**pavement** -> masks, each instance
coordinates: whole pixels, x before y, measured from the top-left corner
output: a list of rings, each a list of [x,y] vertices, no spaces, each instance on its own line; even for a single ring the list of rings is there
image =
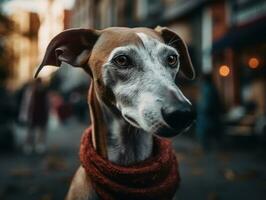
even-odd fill
[[[266,153],[265,148],[258,147],[255,144],[250,146],[235,144],[239,141],[227,141],[226,145],[222,148],[215,148],[207,152],[203,152],[196,140],[190,137],[183,137],[175,138],[174,143],[180,165],[181,183],[178,193],[178,200],[247,200],[253,199],[256,200],[261,200],[265,199],[266,193]]]
[[[246,148],[235,146],[233,142],[225,147],[215,148],[208,152],[203,152],[197,142],[191,134],[174,137],[173,144],[178,156],[180,172],[182,180],[177,196],[179,200],[248,200],[252,199],[257,200],[264,200],[266,195],[266,168],[265,149],[253,145]],[[79,164],[78,155],[78,149],[81,135],[86,125],[79,123],[76,119],[71,119],[64,124],[60,124],[56,118],[52,117],[49,121],[48,138],[48,152],[44,155],[23,155],[19,149],[14,153],[0,155],[0,200],[59,200],[63,199],[67,191],[72,177]],[[20,127],[15,127],[18,148],[21,145],[26,135],[26,130]]]
[[[60,124],[56,117],[52,116],[49,121],[48,136],[47,140],[48,148],[47,153],[43,155],[32,154],[28,155],[23,154],[21,147],[26,135],[26,129],[21,127],[15,127],[16,138],[17,138],[16,142],[18,147],[18,151],[8,154],[0,155],[0,200],[60,200],[64,198],[68,190],[69,185],[74,174],[79,165],[78,151],[79,147],[80,139],[83,130],[85,129],[86,125],[80,123],[74,119],[69,120],[63,124]]]

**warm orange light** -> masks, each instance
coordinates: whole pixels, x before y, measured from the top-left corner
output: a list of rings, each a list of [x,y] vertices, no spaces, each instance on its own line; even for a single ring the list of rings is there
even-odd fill
[[[219,74],[224,77],[228,76],[230,73],[230,68],[226,65],[221,65],[219,69]]]
[[[259,64],[260,64],[258,59],[254,57],[253,57],[249,59],[248,64],[250,68],[254,69],[258,68]]]

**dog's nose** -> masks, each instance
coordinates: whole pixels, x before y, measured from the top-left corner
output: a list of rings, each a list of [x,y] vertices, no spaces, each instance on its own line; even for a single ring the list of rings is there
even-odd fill
[[[192,106],[187,103],[182,103],[175,109],[169,112],[162,110],[162,115],[165,122],[172,128],[177,131],[182,130],[186,128],[194,121],[196,117],[196,113],[195,112],[192,108]]]

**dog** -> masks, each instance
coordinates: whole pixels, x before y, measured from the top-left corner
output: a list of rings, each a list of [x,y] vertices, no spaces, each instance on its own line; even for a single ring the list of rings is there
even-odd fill
[[[186,130],[194,120],[191,102],[187,99],[176,84],[176,78],[179,73],[189,79],[194,79],[195,73],[185,42],[173,31],[165,27],[147,28],[136,28],[112,27],[103,30],[83,29],[70,29],[62,32],[53,38],[47,48],[44,58],[36,72],[36,77],[45,65],[60,66],[63,62],[73,66],[82,68],[91,76],[91,83],[88,98],[91,120],[92,144],[98,155],[114,164],[120,166],[129,167],[134,164],[143,162],[153,155],[154,138],[172,137]],[[94,189],[92,181],[84,167],[80,166],[73,179],[66,200],[91,200],[102,199]]]

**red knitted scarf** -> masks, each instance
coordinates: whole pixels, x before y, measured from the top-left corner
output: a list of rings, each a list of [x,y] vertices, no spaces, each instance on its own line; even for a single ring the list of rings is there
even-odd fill
[[[172,199],[178,187],[180,179],[178,169],[177,161],[169,140],[164,139],[154,138],[154,148],[152,157],[138,164],[127,166],[119,166],[105,159],[97,154],[92,144],[92,134],[91,127],[85,130],[82,139],[80,149],[80,157],[82,165],[92,182],[92,186],[99,197],[103,200],[168,200]]]

